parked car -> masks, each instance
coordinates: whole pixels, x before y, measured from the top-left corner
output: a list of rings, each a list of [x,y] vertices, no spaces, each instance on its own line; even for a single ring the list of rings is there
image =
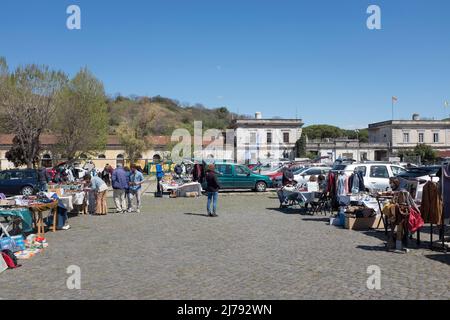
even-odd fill
[[[19,170],[21,169],[13,169],[15,170],[0,171],[0,193],[10,196],[19,195],[23,195],[27,196],[35,194],[37,192],[39,184],[38,181],[38,171],[33,169]]]
[[[281,171],[281,174],[276,176],[273,178],[272,179],[274,188],[280,188],[282,185],[282,179],[283,175]],[[291,168],[291,169],[295,178],[296,175],[299,175],[304,171],[309,169],[311,167],[306,167],[300,166],[302,167],[295,166]]]
[[[294,175],[294,180],[301,184],[307,183],[310,180],[311,176],[316,176],[317,178],[320,174],[321,175],[327,176],[329,172],[332,168],[330,167],[311,167],[300,171],[299,173],[295,174]]]
[[[272,188],[272,182],[270,178],[266,176],[257,174],[253,172],[245,166],[236,164],[226,163],[216,163],[215,166],[219,183],[222,189],[250,189],[254,190],[258,192],[265,192],[267,188]]]
[[[406,169],[406,173],[405,171],[397,176],[408,180],[412,179],[416,179],[429,181],[431,179],[430,176],[435,176],[441,167],[442,166],[430,166],[426,167],[421,167]]]
[[[273,162],[270,162],[258,165],[254,167],[253,167],[252,171],[259,174],[265,174],[265,175],[276,172],[279,169],[284,165],[290,163],[287,161],[277,161]]]
[[[398,176],[406,172],[406,169],[400,166],[391,163],[383,162],[365,162],[363,163],[341,164],[335,164],[332,170],[335,172],[344,171],[345,174],[349,176],[356,170],[362,172],[364,179],[364,183],[367,190],[372,191],[385,191],[389,186],[389,178]]]

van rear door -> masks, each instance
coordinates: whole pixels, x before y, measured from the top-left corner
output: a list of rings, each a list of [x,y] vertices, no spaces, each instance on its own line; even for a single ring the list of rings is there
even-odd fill
[[[369,176],[369,182],[367,186],[370,190],[377,191],[386,191],[386,190],[389,186],[389,173],[388,169],[386,165],[372,165],[371,167],[370,165]]]

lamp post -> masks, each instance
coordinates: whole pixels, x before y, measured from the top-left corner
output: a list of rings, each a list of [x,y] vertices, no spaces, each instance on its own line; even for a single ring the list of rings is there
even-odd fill
[[[360,157],[359,155],[360,151],[360,147],[359,134],[360,130],[358,129],[355,130],[355,131],[357,135],[357,144],[358,142],[357,151],[357,159],[358,163],[360,161]]]

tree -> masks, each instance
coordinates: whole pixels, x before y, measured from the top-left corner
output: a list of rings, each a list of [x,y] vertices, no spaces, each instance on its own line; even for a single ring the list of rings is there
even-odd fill
[[[301,137],[296,143],[296,145],[297,157],[301,158],[305,158],[307,156],[306,147],[307,142],[305,133],[304,135],[303,133]]]
[[[402,158],[404,162],[406,157],[420,157],[420,161],[425,162],[435,162],[437,158],[437,153],[431,146],[424,144],[419,144],[413,149],[407,150],[403,150],[398,153],[398,156]]]
[[[5,156],[7,160],[13,163],[16,168],[27,164],[24,152],[24,150],[21,146],[23,143],[27,148],[28,146],[28,142],[26,141],[20,141],[20,140],[16,135],[13,139],[13,145],[9,151],[5,153]],[[33,164],[35,164],[39,161],[39,157],[36,156],[33,160]]]
[[[425,162],[434,162],[437,158],[437,153],[431,146],[424,144],[418,144],[414,149],[414,154],[420,156],[422,161]]]
[[[367,128],[365,129],[361,129],[357,131],[355,130],[343,130],[343,136],[345,136],[349,138],[350,139],[359,139],[359,141],[363,143],[367,143],[369,140],[368,130]]]
[[[13,73],[9,73],[5,59],[1,59],[0,64],[0,112],[3,124],[8,132],[13,132],[16,136],[11,152],[16,154],[19,148],[23,155],[22,159],[28,168],[32,168],[41,151],[40,138],[41,134],[49,128],[52,118],[55,113],[57,102],[57,97],[62,87],[67,81],[66,75],[61,72],[50,70],[47,66],[29,65],[22,67],[18,67]]]
[[[140,158],[145,151],[149,149],[151,145],[146,138],[146,134],[150,125],[152,124],[155,117],[155,113],[151,113],[149,109],[144,109],[139,113],[135,114],[133,118],[125,122],[121,123],[118,129],[118,134],[120,142],[123,146],[126,154],[130,161],[134,162]]]
[[[84,68],[65,86],[61,93],[53,127],[58,136],[58,143],[55,149],[71,160],[75,159],[82,154],[88,154],[105,149],[108,131],[108,119],[106,99],[103,84],[92,75],[90,71]]]
[[[121,144],[124,148],[127,156],[129,160],[133,163],[141,157],[143,152],[148,149],[148,144],[145,137],[138,137],[136,134],[136,130],[130,127],[125,123],[123,123],[119,126],[118,131],[119,139]]]
[[[341,129],[337,127],[328,125],[311,125],[313,126],[305,127],[303,130],[303,134],[304,134],[310,139],[319,139],[334,138],[338,138],[343,136],[343,133]]]
[[[308,136],[309,139],[325,139],[329,138],[330,139],[343,138],[345,137],[351,139],[359,139],[360,142],[368,142],[368,129],[360,129],[358,133],[356,130],[344,130],[334,126],[328,125],[314,125],[303,128],[303,133]]]

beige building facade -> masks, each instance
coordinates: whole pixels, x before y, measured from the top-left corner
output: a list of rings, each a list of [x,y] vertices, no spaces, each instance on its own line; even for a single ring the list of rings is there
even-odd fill
[[[235,137],[236,141],[235,148],[235,161],[242,164],[247,163],[254,163],[268,161],[275,161],[283,159],[294,159],[296,143],[301,137],[303,124],[302,120],[284,119],[263,119],[261,113],[256,113],[255,119],[245,119],[235,120],[232,126],[235,131]]]
[[[369,143],[375,144],[384,143],[388,144],[390,151],[395,152],[407,149],[412,149],[419,144],[425,144],[429,145],[438,151],[443,151],[450,150],[450,121],[438,120],[424,120],[420,119],[419,115],[415,114],[411,120],[398,120],[369,124]]]

